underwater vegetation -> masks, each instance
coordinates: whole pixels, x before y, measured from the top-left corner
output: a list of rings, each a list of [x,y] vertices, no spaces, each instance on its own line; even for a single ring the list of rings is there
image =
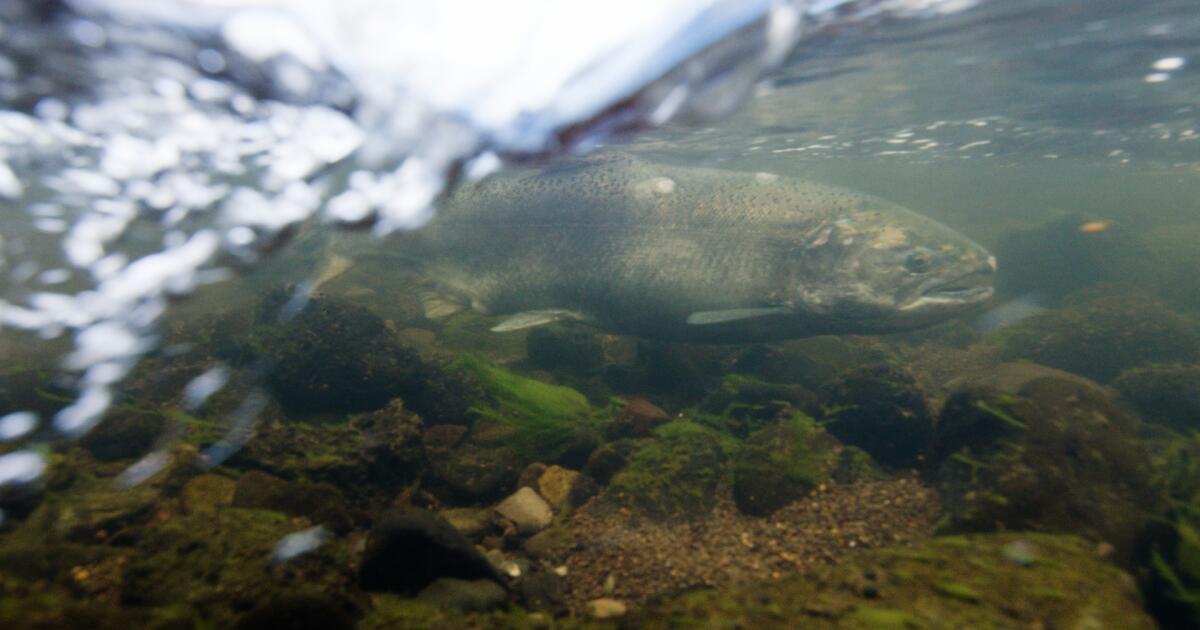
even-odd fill
[[[473,356],[460,357],[454,364],[455,368],[471,374],[488,397],[487,401],[473,404],[468,411],[481,419],[491,420],[511,430],[511,435],[505,436],[505,443],[512,445],[524,462],[573,463],[580,465],[599,442],[598,424],[588,400],[576,390],[524,377]]]
[[[1032,380],[1013,395],[987,388],[967,389],[953,394],[945,404],[936,426],[929,472],[941,489],[946,510],[944,531],[991,531],[995,529],[1067,532],[1110,543],[1120,564],[1131,566],[1137,544],[1151,518],[1164,508],[1164,493],[1154,474],[1148,453],[1138,444],[1136,420],[1107,399],[1103,391],[1071,381],[1047,378]]]
[[[1120,300],[1106,284],[1064,297],[1064,306],[984,337],[949,326],[892,340],[826,337],[740,347],[701,347],[614,339],[587,329],[557,325],[504,340],[485,352],[457,353],[442,342],[487,333],[485,318],[469,313],[413,337],[414,322],[391,323],[339,297],[319,295],[291,321],[274,320],[270,295],[250,323],[219,317],[179,331],[231,365],[236,379],[255,375],[257,365],[319,361],[315,370],[287,370],[265,383],[280,401],[266,408],[249,442],[220,467],[206,471],[196,451],[220,439],[238,387],[189,415],[173,408],[173,394],[196,368],[148,362],[97,434],[51,451],[57,464],[39,497],[4,504],[9,519],[0,531],[0,620],[31,619],[34,627],[280,627],[613,627],[662,627],[695,623],[887,628],[1087,624],[1101,618],[1137,628],[1150,623],[1122,569],[1132,570],[1159,620],[1197,620],[1200,449],[1188,446],[1194,421],[1195,322],[1150,299]],[[183,428],[170,468],[128,491],[113,483],[118,474],[176,426]],[[1107,351],[1082,368],[1070,347],[1112,337]],[[298,557],[276,561],[277,545],[292,535],[315,547]],[[38,403],[51,410],[61,394],[31,373]],[[972,368],[962,381],[954,370],[929,370],[946,356]],[[1119,405],[1101,385],[1045,365],[1101,377],[1120,395]]]

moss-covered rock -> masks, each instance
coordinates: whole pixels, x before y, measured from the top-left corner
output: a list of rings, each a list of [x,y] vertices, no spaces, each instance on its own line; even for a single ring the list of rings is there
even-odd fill
[[[917,466],[930,444],[933,427],[933,417],[925,392],[919,387],[911,374],[899,368],[888,365],[876,365],[849,371],[830,385],[827,401],[826,429],[844,443],[862,448],[882,465],[895,469]]]
[[[270,293],[260,306],[249,331],[233,333],[235,341],[221,345],[233,348],[225,358],[237,364],[264,363],[270,365],[266,383],[291,416],[352,413],[380,408],[394,398],[402,398],[407,406],[432,422],[460,422],[470,401],[479,396],[476,387],[462,372],[448,369],[438,361],[423,357],[413,348],[402,343],[382,318],[365,308],[337,298],[315,296],[296,316],[280,321],[279,315],[291,295],[290,291],[281,290]]]
[[[303,481],[290,482],[259,471],[249,471],[241,476],[237,481],[232,500],[233,507],[273,510],[292,516],[305,516],[313,523],[323,525],[336,533],[345,533],[350,530],[353,520],[342,492],[335,486],[326,482],[315,483]]]
[[[424,466],[421,438],[421,419],[409,410],[397,398],[378,411],[354,415],[342,423],[319,424],[288,422],[267,422],[256,425],[254,437],[230,458],[228,465],[242,469],[261,470],[284,479],[314,482],[327,482],[336,486],[354,503],[372,504],[392,499],[397,489],[413,484],[419,477]]]
[[[1200,364],[1176,365],[1154,364],[1123,371],[1111,384],[1120,394],[1122,399],[1127,402],[1149,422],[1160,424],[1184,433],[1200,430]]]
[[[818,397],[803,386],[791,384],[771,383],[751,377],[735,374],[725,375],[718,387],[713,388],[697,407],[696,421],[728,434],[741,438],[769,425],[782,414],[790,413],[791,409],[798,409],[810,414],[819,411]]]
[[[775,424],[752,434],[737,453],[733,469],[733,495],[737,507],[748,515],[765,516],[792,502],[804,497],[820,483],[831,477],[839,458],[839,443],[803,413],[794,413]]]
[[[1062,307],[1033,316],[1000,331],[993,337],[1005,359],[1024,359],[1076,373],[1106,383],[1124,370],[1156,363],[1200,363],[1200,335],[1195,322],[1172,311],[1166,303],[1148,292],[1122,287],[1106,287],[1102,290],[1083,293]]]
[[[946,531],[1032,530],[1070,532],[1115,545],[1120,561],[1130,564],[1137,541],[1152,515],[1162,508],[1163,491],[1154,478],[1148,456],[1137,440],[1135,421],[1095,389],[1069,381],[1048,378],[1029,382],[1016,396],[988,389],[963,390],[952,395],[943,409],[935,435],[931,471],[939,486],[947,512]]]
[[[1155,624],[1142,609],[1130,577],[1111,565],[1095,557],[1090,544],[1071,536],[1021,533],[938,538],[915,547],[874,550],[850,557],[811,576],[797,576],[770,583],[752,583],[724,591],[704,590],[690,593],[646,609],[627,621],[629,627],[648,628],[709,627],[713,628],[770,627],[897,629],[938,628],[1107,628],[1152,629]],[[1032,553],[1033,561],[1027,564],[1012,562],[1008,550],[1019,544]]]
[[[169,517],[139,531],[136,543],[137,555],[130,559],[121,582],[120,601],[127,606],[152,606],[185,605],[192,607],[219,627],[231,627],[243,613],[278,593],[308,589],[341,599],[353,599],[345,569],[352,562],[348,548],[341,540],[331,540],[315,550],[283,563],[272,563],[273,551],[280,540],[298,529],[288,517],[277,512],[228,507],[214,513]]]
[[[714,430],[689,421],[676,421],[659,427],[656,431],[657,440],[648,441],[631,454],[625,467],[616,473],[597,499],[602,509],[627,509],[635,516],[663,520],[696,518],[708,515],[715,503],[718,488],[728,481],[730,459],[737,446],[733,441]]]

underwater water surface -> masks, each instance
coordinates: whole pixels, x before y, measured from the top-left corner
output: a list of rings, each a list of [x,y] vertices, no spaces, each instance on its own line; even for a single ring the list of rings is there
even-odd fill
[[[1179,628],[1200,626],[1200,89],[1200,13],[1191,1],[991,1],[937,18],[857,21],[811,31],[735,114],[699,125],[673,124],[604,141],[584,155],[528,161],[447,193],[429,225],[384,236],[310,220],[288,224],[277,249],[172,301],[94,427],[68,439],[40,422],[79,402],[80,388],[59,358],[82,360],[77,339],[0,330],[0,453],[10,457],[0,475],[39,473],[0,492],[0,619],[6,627],[472,628],[515,627]],[[21,205],[41,224],[9,220],[4,287],[76,285],[37,263],[60,256],[55,193],[30,187],[32,197],[4,198],[6,213]],[[156,251],[161,234],[145,228],[125,236],[132,250]]]

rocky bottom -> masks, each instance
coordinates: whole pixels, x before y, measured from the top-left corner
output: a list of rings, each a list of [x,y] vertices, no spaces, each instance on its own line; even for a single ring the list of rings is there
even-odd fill
[[[724,588],[750,580],[777,579],[835,561],[855,550],[907,543],[927,537],[941,510],[935,493],[915,479],[905,478],[893,480],[861,482],[849,485],[822,485],[808,497],[784,507],[765,519],[739,513],[730,497],[721,498],[709,519],[669,525],[632,517],[626,510],[603,514],[591,504],[580,509],[565,524],[565,538],[571,541],[569,550],[552,558],[567,568],[568,607],[584,612],[588,601],[610,596],[636,605],[696,586]]]

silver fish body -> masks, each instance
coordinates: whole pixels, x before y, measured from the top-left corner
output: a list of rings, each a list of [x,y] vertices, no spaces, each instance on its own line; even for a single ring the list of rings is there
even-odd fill
[[[754,342],[828,334],[893,332],[929,325],[955,315],[989,298],[995,261],[984,249],[951,229],[887,201],[834,187],[774,175],[660,165],[621,155],[575,162],[533,174],[502,175],[462,189],[448,200],[431,224],[398,242],[394,248],[420,261],[442,304],[462,304],[493,315],[514,315],[497,329],[512,329],[559,319],[581,319],[608,331],[655,339],[710,343]]]

